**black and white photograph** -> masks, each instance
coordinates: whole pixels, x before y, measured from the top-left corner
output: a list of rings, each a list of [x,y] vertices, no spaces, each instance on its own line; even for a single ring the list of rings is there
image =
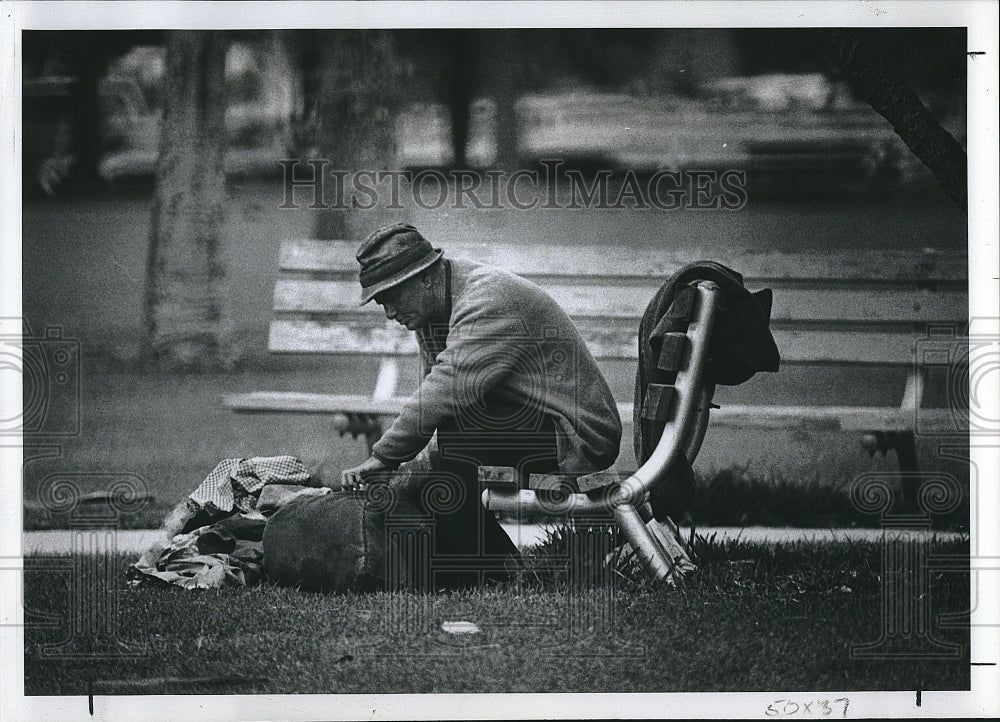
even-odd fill
[[[310,719],[988,717],[999,715],[1000,253],[998,249],[998,5],[972,2],[5,2],[1,10],[3,276],[0,349],[3,524],[0,534],[0,714],[11,719]]]

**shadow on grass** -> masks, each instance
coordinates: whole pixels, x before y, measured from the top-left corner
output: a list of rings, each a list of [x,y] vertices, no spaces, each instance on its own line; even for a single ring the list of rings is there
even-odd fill
[[[797,590],[819,592],[834,590],[850,593],[876,593],[881,587],[882,543],[872,541],[801,541],[764,543],[696,534],[689,544],[691,556],[699,569],[687,577],[680,591],[710,588],[722,593],[729,588],[766,592],[785,590],[791,582]],[[527,583],[542,589],[555,589],[570,583],[583,588],[614,584],[633,593],[658,588],[649,578],[635,554],[621,553],[622,536],[613,526],[567,525],[548,529],[542,543],[527,550],[522,557],[523,576]],[[928,542],[937,556],[968,559],[969,539],[943,540],[934,537]],[[934,578],[941,583],[954,583],[957,577],[939,572]],[[579,554],[580,550],[613,549],[609,554]],[[578,558],[571,570],[568,561],[575,551]],[[552,560],[563,560],[563,565],[553,565]]]
[[[699,474],[696,479],[697,491],[691,517],[701,526],[783,526],[809,528],[844,528],[855,527],[878,528],[881,522],[878,515],[864,513],[852,504],[849,494],[849,482],[791,481],[774,472],[766,476],[755,475],[746,467],[731,467],[707,474]],[[24,530],[66,529],[70,527],[75,514],[97,521],[102,515],[116,520],[108,525],[123,529],[158,528],[168,512],[178,500],[151,499],[122,514],[109,514],[94,503],[89,510],[82,507],[71,511],[55,512],[36,504],[24,505]],[[939,530],[967,532],[969,528],[969,499],[966,491],[958,508],[946,514],[931,517],[932,528]],[[901,491],[896,501],[895,513],[901,509]],[[532,521],[549,521],[541,517]]]
[[[648,583],[626,566],[603,576],[603,584],[582,584],[559,565],[578,531],[563,531],[532,551],[518,580],[477,590],[428,595],[393,593],[323,595],[267,585],[191,592],[173,588],[124,586],[125,555],[107,559],[111,583],[92,598],[76,600],[72,557],[28,559],[25,576],[25,688],[27,694],[158,694],[227,693],[628,692],[848,689],[865,690],[969,689],[968,627],[944,625],[940,614],[968,612],[969,578],[962,570],[927,572],[933,635],[960,646],[957,659],[857,659],[851,646],[877,639],[882,629],[882,549],[877,543],[802,543],[767,545],[699,538],[693,544],[700,568],[675,590]],[[968,559],[967,542],[931,542],[931,554]],[[479,633],[448,634],[444,622],[472,622]],[[606,545],[597,543],[590,567],[597,572]],[[107,620],[107,624],[77,626],[73,637],[71,620]]]
[[[766,476],[751,474],[748,467],[734,466],[707,474],[699,474],[696,479],[697,492],[691,515],[700,526],[790,526],[808,528],[880,527],[880,515],[861,512],[850,500],[850,481],[835,482],[816,480],[792,481],[773,471]],[[955,511],[931,517],[933,529],[968,532],[969,526],[969,498],[967,490]],[[902,483],[890,513],[899,513],[902,508]]]

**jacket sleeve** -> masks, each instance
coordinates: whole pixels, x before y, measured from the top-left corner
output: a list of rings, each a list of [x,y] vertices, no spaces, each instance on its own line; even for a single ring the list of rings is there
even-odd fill
[[[487,289],[472,289],[461,305],[455,307],[444,350],[440,352],[417,390],[405,403],[401,413],[373,448],[373,455],[387,465],[394,466],[414,458],[427,443],[441,422],[457,415],[461,407],[474,413],[477,403],[507,374],[516,371],[524,344],[517,344],[517,336],[524,337],[524,329],[517,310],[504,308],[489,297]]]

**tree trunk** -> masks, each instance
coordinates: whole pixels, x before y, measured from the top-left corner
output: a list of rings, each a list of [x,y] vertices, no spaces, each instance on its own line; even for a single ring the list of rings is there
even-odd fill
[[[518,92],[522,82],[523,66],[522,51],[517,30],[497,30],[487,32],[484,51],[487,59],[488,73],[491,77],[495,107],[495,168],[510,171],[517,168],[521,159],[520,144],[520,128],[517,110]]]
[[[443,33],[441,38],[448,61],[445,68],[446,80],[446,94],[450,124],[450,140],[452,148],[452,165],[457,168],[467,168],[467,149],[469,137],[474,84],[475,78],[474,68],[478,58],[476,37],[470,30],[448,30]]]
[[[104,71],[107,61],[107,51],[104,47],[98,52],[84,47],[79,49],[75,59],[76,63],[77,80],[72,92],[74,108],[75,128],[73,135],[73,152],[77,158],[76,179],[87,184],[93,184],[100,179],[99,167],[104,148],[102,131],[99,80]]]
[[[930,169],[954,201],[964,210],[967,206],[967,156],[960,144],[939,125],[915,93],[908,88],[902,79],[890,70],[871,46],[852,31],[837,29],[825,29],[817,31],[822,50],[841,70],[855,89],[875,110],[892,124],[895,131],[920,160]]]
[[[316,237],[322,239],[359,239],[378,226],[402,218],[401,209],[389,209],[388,182],[380,184],[368,177],[362,182],[379,190],[377,203],[371,208],[366,208],[371,199],[366,195],[352,193],[352,176],[359,171],[377,172],[393,169],[397,151],[395,123],[403,65],[397,55],[395,39],[391,31],[383,30],[360,31],[335,31],[323,35],[319,54],[320,82],[318,102],[319,128],[319,149],[322,158],[328,161],[324,185],[326,205],[335,207],[317,214],[314,232]],[[348,173],[342,180],[347,193],[341,194],[335,175],[338,171]]]
[[[223,32],[170,31],[166,33],[167,65],[165,84],[165,110],[156,175],[147,268],[145,304],[146,357],[162,367],[179,370],[228,368],[233,363],[224,328],[222,240],[225,192],[224,158],[225,148],[225,62],[227,39]]]

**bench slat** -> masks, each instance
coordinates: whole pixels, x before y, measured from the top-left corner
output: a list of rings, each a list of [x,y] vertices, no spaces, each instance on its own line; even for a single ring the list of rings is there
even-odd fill
[[[920,430],[926,433],[956,431],[961,425],[954,410],[943,408],[908,409],[885,407],[788,406],[759,406],[727,405],[712,411],[710,428],[723,427],[745,427],[779,429],[795,429],[807,431],[833,430],[854,431],[881,430],[913,430],[919,414]]]
[[[967,255],[960,252],[923,252],[900,250],[874,250],[797,253],[738,251],[720,254],[718,249],[705,250],[685,245],[675,249],[666,248],[655,253],[648,249],[618,245],[609,259],[609,244],[492,244],[488,242],[448,242],[441,242],[450,258],[466,258],[492,265],[529,277],[544,275],[607,277],[652,277],[664,279],[686,263],[701,259],[712,259],[738,270],[748,283],[773,279],[826,279],[883,281],[892,280],[965,281],[967,277]],[[338,273],[356,278],[358,270],[355,254],[357,241],[290,240],[281,244],[279,265],[282,270],[292,271]]]
[[[916,424],[925,433],[960,431],[966,423],[959,412],[944,408],[906,409],[883,407],[790,406],[763,406],[726,405],[712,411],[710,428],[739,427],[753,428],[862,431],[871,429],[890,430],[912,430]],[[360,396],[291,392],[254,392],[224,396],[224,405],[236,411],[247,412],[329,413],[371,413],[392,417],[397,415],[405,399],[400,397],[378,400]],[[631,428],[633,405],[625,402],[617,404],[624,426]],[[631,443],[631,434],[625,434],[625,443]]]
[[[709,257],[742,272],[748,288],[774,288],[773,331],[784,365],[837,363],[913,367],[916,342],[922,337],[922,325],[932,323],[963,325],[968,313],[966,253],[872,250],[796,253],[736,251],[723,255],[686,247],[651,253],[649,249],[591,243],[503,245],[444,241],[451,258],[468,258],[516,272],[541,284],[574,319],[594,356],[600,359],[637,360],[636,331],[644,309],[664,279],[690,260]],[[280,276],[275,288],[269,349],[281,353],[333,353],[391,357],[414,356],[417,348],[413,334],[383,318],[377,304],[359,307],[354,241],[287,241],[281,245]],[[961,419],[948,409],[800,406],[727,406],[712,413],[712,427],[864,431],[874,429],[950,433],[961,431]],[[397,397],[374,400],[367,396],[269,392],[228,396],[225,405],[242,412],[371,413],[394,418],[404,400]],[[622,403],[618,407],[626,427],[623,447],[631,446],[632,404]]]
[[[404,356],[417,354],[417,343],[413,334],[402,327],[385,323],[377,326],[363,320],[330,322],[278,318],[271,322],[269,338],[269,351],[281,353],[320,353],[359,354],[381,356],[387,355]]]
[[[271,323],[269,349],[281,353],[334,353],[382,356],[387,355],[405,356],[416,354],[417,346],[413,333],[389,321],[375,326],[364,320],[328,322],[307,319],[279,318]],[[910,365],[914,363],[915,344],[919,336],[913,333],[882,331],[803,330],[778,328],[772,331],[784,363],[845,363],[871,365]],[[637,360],[636,326],[611,319],[578,319],[578,328],[595,358]]]
[[[782,363],[800,363],[804,364],[837,363],[868,365],[911,365],[915,363],[915,346],[917,338],[913,333],[894,333],[853,331],[789,330],[777,329],[772,334],[779,349]]]
[[[406,398],[395,397],[379,400],[357,395],[340,395],[316,393],[260,391],[256,392],[226,395],[222,400],[225,406],[236,411],[247,412],[331,413],[369,413],[396,416]]]
[[[855,287],[829,290],[782,290],[774,294],[773,321],[889,322],[945,322],[967,318],[967,292],[955,290],[933,292],[929,290],[884,290],[859,292]],[[626,284],[615,286],[548,284],[544,287],[571,317],[604,317],[630,320],[636,329],[647,304],[658,290],[659,282],[652,279],[646,284]],[[299,279],[281,279],[275,284],[274,311],[337,315],[343,313],[376,317],[383,313],[375,302],[359,308],[360,291],[356,281],[322,281]]]

